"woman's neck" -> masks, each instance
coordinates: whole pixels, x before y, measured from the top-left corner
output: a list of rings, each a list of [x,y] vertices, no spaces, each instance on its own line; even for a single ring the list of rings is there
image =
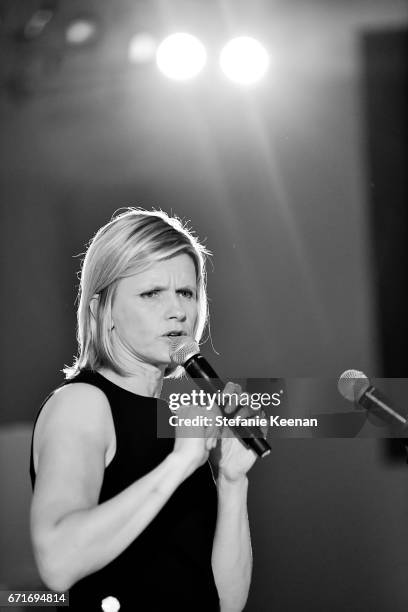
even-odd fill
[[[109,368],[102,367],[98,369],[99,373],[110,381],[127,390],[142,396],[153,397],[159,398],[161,393],[163,382],[163,372],[158,369],[139,368],[140,371],[136,371],[132,376],[121,376]]]

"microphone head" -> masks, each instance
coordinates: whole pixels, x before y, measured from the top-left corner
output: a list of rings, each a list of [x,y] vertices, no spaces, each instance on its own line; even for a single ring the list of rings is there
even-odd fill
[[[346,399],[353,402],[358,402],[365,391],[369,388],[370,384],[369,380],[363,372],[351,369],[342,373],[338,381],[338,389],[341,395]]]
[[[183,366],[190,357],[199,353],[199,348],[198,344],[192,337],[188,336],[182,336],[180,337],[176,337],[171,340],[169,353],[171,361],[176,364]]]

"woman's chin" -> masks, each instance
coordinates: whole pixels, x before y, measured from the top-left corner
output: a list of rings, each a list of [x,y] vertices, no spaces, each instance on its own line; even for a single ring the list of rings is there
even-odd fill
[[[146,360],[147,363],[149,363],[154,366],[164,370],[165,369],[171,365],[172,365],[172,362],[168,351],[160,351],[160,353],[157,353]]]

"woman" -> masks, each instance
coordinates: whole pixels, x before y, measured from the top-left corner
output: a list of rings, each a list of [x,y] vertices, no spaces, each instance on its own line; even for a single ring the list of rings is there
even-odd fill
[[[78,318],[79,353],[73,366],[65,369],[66,381],[46,399],[37,418],[33,435],[31,470],[34,491],[31,514],[33,548],[42,579],[49,588],[59,591],[70,590],[70,609],[103,610],[113,601],[122,610],[221,610],[226,612],[244,609],[251,577],[251,550],[246,506],[247,474],[256,457],[236,439],[224,438],[217,449],[215,486],[208,458],[216,443],[215,431],[202,430],[195,438],[158,439],[156,410],[169,411],[166,403],[159,399],[164,377],[178,377],[181,369],[171,364],[169,353],[173,335],[191,335],[199,342],[206,322],[205,249],[180,222],[162,212],[128,209],[99,230],[89,246],[82,266]],[[226,392],[241,391],[229,382]]]

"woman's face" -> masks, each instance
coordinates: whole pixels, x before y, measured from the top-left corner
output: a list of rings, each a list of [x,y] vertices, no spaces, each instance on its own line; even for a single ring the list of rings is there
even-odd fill
[[[198,316],[196,271],[192,258],[186,254],[180,254],[170,259],[152,264],[148,270],[120,280],[117,286],[112,307],[113,335],[115,354],[128,366],[136,362],[148,363],[157,366],[166,366],[170,363],[169,354],[171,339],[168,334],[174,332],[192,336]]]

